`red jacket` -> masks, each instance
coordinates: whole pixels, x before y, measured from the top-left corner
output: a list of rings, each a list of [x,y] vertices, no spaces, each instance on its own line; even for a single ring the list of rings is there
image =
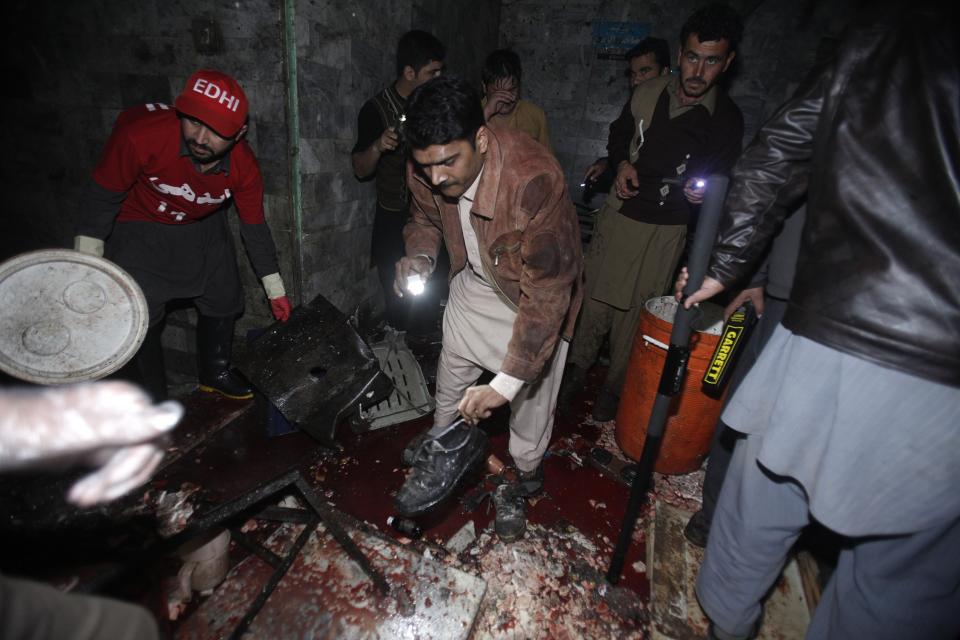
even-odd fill
[[[553,352],[558,338],[571,336],[582,299],[583,262],[579,225],[559,164],[545,148],[524,133],[512,130],[488,130],[488,147],[483,171],[471,212],[471,222],[478,238],[485,277],[517,313],[507,354],[500,371],[528,382],[534,381]],[[446,245],[451,264],[451,278],[466,266],[467,258],[457,203],[433,190],[412,162],[408,162],[407,176],[411,197],[411,219],[403,230],[407,256],[423,254],[436,258],[442,239]]]
[[[255,156],[245,140],[241,140],[225,159],[227,170],[203,175],[194,167],[190,157],[183,152],[180,123],[173,108],[158,102],[129,109],[120,115],[93,174],[94,180],[102,187],[110,191],[126,193],[117,221],[147,221],[168,224],[189,224],[227,208],[231,199],[235,202],[239,219],[248,224],[260,224],[264,222],[262,177]]]

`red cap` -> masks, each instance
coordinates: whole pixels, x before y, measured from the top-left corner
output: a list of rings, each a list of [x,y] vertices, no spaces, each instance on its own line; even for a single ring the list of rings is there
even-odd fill
[[[175,100],[175,106],[178,111],[201,121],[223,137],[232,138],[246,122],[248,111],[248,101],[241,87],[232,77],[215,70],[204,69],[196,72],[189,78],[182,92]]]

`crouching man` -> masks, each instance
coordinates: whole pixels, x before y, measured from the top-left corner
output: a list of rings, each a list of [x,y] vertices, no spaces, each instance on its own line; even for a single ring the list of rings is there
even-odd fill
[[[434,427],[411,444],[405,455],[415,468],[397,496],[396,509],[407,516],[423,512],[448,496],[465,473],[484,458],[488,438],[475,424],[508,402],[511,407],[509,451],[517,470],[517,480],[499,485],[494,495],[496,533],[507,542],[521,537],[526,527],[526,498],[543,490],[542,460],[552,433],[555,405],[570,335],[581,303],[582,259],[578,222],[559,164],[547,149],[522,133],[509,129],[494,131],[486,127],[479,94],[460,78],[440,77],[418,88],[408,99],[406,134],[412,157],[407,166],[412,216],[404,230],[406,256],[397,263],[396,292],[409,296],[411,276],[428,279],[432,272],[443,240],[451,262],[450,294],[443,321],[443,345],[438,365]],[[497,373],[489,385],[472,386],[484,370]]]

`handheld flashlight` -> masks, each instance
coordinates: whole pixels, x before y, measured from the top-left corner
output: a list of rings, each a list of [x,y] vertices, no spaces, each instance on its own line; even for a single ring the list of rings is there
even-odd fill
[[[701,179],[696,179],[695,184],[696,189],[700,189],[704,188],[706,184],[705,180]]]
[[[425,285],[421,275],[416,273],[408,276],[406,288],[412,295],[417,296],[422,294],[425,289]]]

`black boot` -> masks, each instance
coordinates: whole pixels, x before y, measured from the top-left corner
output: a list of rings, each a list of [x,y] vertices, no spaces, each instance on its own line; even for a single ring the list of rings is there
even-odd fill
[[[233,317],[213,317],[198,315],[197,336],[199,387],[201,391],[218,393],[228,398],[242,400],[253,398],[252,389],[237,375],[230,371],[230,359],[235,321]]]
[[[593,408],[592,415],[593,419],[598,422],[606,422],[616,419],[619,402],[619,396],[605,386],[601,388]]]
[[[692,544],[701,548],[705,548],[708,540],[710,526],[711,524],[709,517],[702,508],[694,514],[689,520],[686,525],[683,532],[686,539]]]
[[[524,472],[517,470],[517,484],[518,490],[522,496],[530,498],[540,495],[543,491],[544,481],[543,463],[542,461],[535,470],[528,472]]]
[[[496,487],[492,497],[495,513],[494,529],[500,539],[505,542],[512,542],[522,537],[526,529],[526,499],[519,484],[508,482]]]

